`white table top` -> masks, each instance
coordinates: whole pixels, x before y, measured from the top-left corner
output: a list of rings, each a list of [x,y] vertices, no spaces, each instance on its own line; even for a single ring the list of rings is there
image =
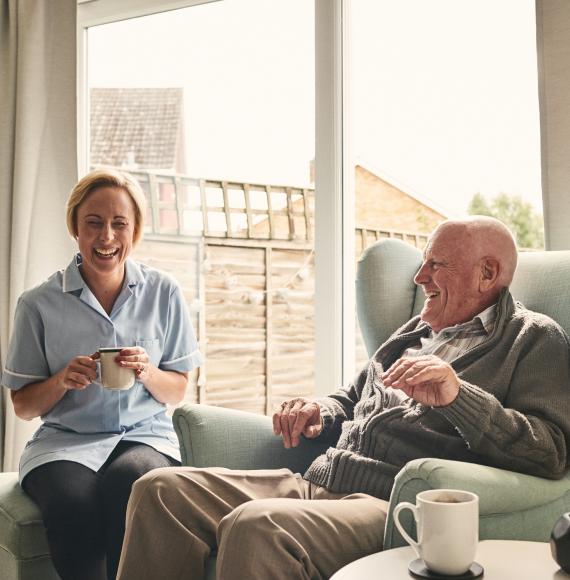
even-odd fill
[[[552,557],[549,543],[500,540],[487,540],[479,543],[476,559],[484,568],[483,580],[569,580],[570,576],[562,571]],[[411,547],[404,547],[385,551],[368,556],[355,561],[342,568],[332,576],[330,580],[365,580],[370,579],[409,580],[413,578],[408,571],[408,564],[417,557]]]

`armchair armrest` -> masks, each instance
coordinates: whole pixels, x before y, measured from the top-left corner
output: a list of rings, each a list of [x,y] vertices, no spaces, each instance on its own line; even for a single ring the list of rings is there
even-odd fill
[[[273,434],[271,418],[265,416],[231,409],[199,404],[184,404],[174,410],[173,423],[180,442],[183,465],[199,467],[211,467],[216,466],[234,469],[259,469],[288,468],[295,472],[303,473],[314,458],[325,451],[329,445],[321,441],[303,439],[298,447],[291,449],[285,449],[281,439]]]
[[[415,502],[415,495],[423,490],[443,488],[468,490],[479,495],[480,524],[479,539],[514,539],[547,542],[555,522],[561,514],[570,510],[570,473],[560,480],[550,480],[486,466],[440,459],[427,458],[410,461],[397,476],[390,500],[385,536],[385,549],[407,545],[394,525],[393,512],[395,505],[403,501]],[[413,521],[406,511],[400,517],[407,531],[415,535]]]

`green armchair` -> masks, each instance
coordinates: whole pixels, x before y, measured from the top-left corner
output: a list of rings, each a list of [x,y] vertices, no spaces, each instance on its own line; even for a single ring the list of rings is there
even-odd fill
[[[470,490],[480,495],[480,539],[513,539],[547,541],[555,521],[564,512],[570,511],[570,473],[557,482],[493,468],[458,462],[427,458],[409,462],[397,476],[391,497],[385,535],[385,549],[405,545],[391,518],[394,506],[401,501],[415,501],[415,495],[422,490],[446,487]],[[175,410],[173,420],[181,444],[183,464],[200,467],[221,466],[232,468],[268,468],[287,467],[301,473],[314,458],[324,450],[324,445],[317,440],[304,440],[298,448],[286,450],[272,433],[271,420],[264,416],[205,405],[184,405]],[[419,250],[396,240],[383,240],[367,249],[359,261],[357,273],[357,292],[358,314],[367,350],[370,354],[397,328],[419,311],[423,302],[422,292],[417,292],[412,279],[422,259]],[[0,473],[0,578],[8,580],[59,580],[52,565],[39,510],[19,487],[16,473]],[[570,332],[570,252],[522,252],[512,289],[514,296],[530,308],[547,314],[559,322],[566,331]],[[209,579],[215,578],[214,558],[209,561]],[[413,526],[411,519],[406,520],[401,518],[409,532]]]

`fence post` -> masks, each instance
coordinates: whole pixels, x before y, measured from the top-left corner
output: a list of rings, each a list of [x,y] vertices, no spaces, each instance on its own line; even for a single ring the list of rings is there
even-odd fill
[[[228,196],[227,186],[227,182],[223,181],[222,180],[221,184],[223,195],[224,205],[224,209],[226,224],[226,237],[231,237],[231,217],[230,206]]]
[[[274,239],[274,218],[272,206],[272,191],[270,185],[266,185],[266,191],[268,211],[269,229],[269,235],[270,239]]]
[[[205,275],[203,267],[205,256],[205,243],[203,239],[199,244],[198,251],[198,266],[197,270],[198,282],[198,299],[200,303],[200,308],[197,313],[198,317],[198,345],[203,358],[203,364],[198,368],[197,387],[197,403],[206,403],[206,396],[207,360],[206,351],[207,347],[206,324],[206,298]]]
[[[266,330],[265,353],[265,414],[270,415],[272,411],[272,367],[271,363],[272,351],[272,310],[273,306],[272,285],[272,248],[268,245],[265,249],[265,304]]]
[[[313,238],[311,227],[310,209],[309,204],[310,203],[309,196],[309,191],[311,190],[305,188],[303,191],[303,200],[304,208],[305,226],[306,232],[305,239],[310,242]]]
[[[185,200],[183,199],[182,188],[182,184],[180,176],[176,175],[174,178],[175,198],[177,218],[177,227],[178,235],[182,235],[184,230],[184,210]]]
[[[152,233],[159,233],[161,228],[160,219],[159,202],[158,187],[158,183],[155,175],[148,172],[151,205],[152,223]]]
[[[288,235],[289,240],[293,240],[296,238],[295,225],[294,210],[292,196],[292,190],[289,186],[286,189],[287,213],[289,233],[289,237]]]
[[[201,178],[199,182],[200,192],[200,197],[202,209],[203,229],[203,236],[205,237],[209,236],[209,228],[207,200],[206,196],[205,187],[205,180]]]
[[[246,208],[247,230],[247,238],[253,238],[253,227],[251,211],[250,200],[250,189],[249,184],[245,183],[243,185],[245,208]]]

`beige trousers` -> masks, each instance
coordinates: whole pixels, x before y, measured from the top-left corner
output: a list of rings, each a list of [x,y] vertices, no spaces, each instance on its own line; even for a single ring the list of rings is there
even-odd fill
[[[217,550],[217,580],[264,580],[325,579],[351,561],[381,550],[388,503],[364,494],[333,494],[304,480],[287,469],[242,471],[219,468],[198,469],[189,467],[159,468],[146,474],[134,484],[127,511],[126,532],[117,580],[203,580],[206,559]]]

